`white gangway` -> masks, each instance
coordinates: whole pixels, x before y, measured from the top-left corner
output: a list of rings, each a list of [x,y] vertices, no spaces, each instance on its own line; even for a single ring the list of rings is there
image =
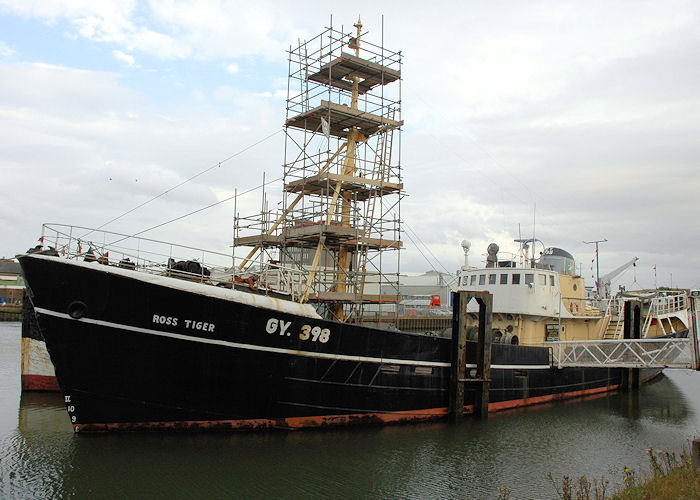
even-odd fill
[[[700,330],[700,290],[693,290],[690,294],[690,322],[687,338],[658,338],[578,341],[557,341],[543,343],[552,350],[552,363],[559,368],[572,367],[649,368],[674,368],[700,370],[700,358],[698,349]]]

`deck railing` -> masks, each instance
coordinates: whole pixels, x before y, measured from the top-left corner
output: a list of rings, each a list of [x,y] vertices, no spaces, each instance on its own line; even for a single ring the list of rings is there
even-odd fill
[[[46,250],[52,248],[63,258],[96,262],[102,264],[165,276],[169,276],[216,285],[231,287],[233,282],[241,281],[254,289],[260,289],[263,293],[273,291],[288,294],[293,301],[297,297],[303,281],[303,271],[278,264],[265,263],[249,270],[239,271],[236,266],[243,260],[230,254],[165,241],[79,226],[48,223],[42,226],[41,249]],[[178,262],[184,263],[177,267]]]
[[[664,295],[651,299],[649,313],[658,316],[675,313],[684,310],[688,308],[688,296],[683,292],[675,293],[671,295]]]

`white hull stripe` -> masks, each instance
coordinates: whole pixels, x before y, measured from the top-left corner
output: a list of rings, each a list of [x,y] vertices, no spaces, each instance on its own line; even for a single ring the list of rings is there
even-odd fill
[[[197,337],[186,335],[144,328],[87,318],[75,319],[65,313],[61,313],[42,308],[35,307],[36,312],[63,319],[145,334],[181,340],[248,350],[300,356],[320,359],[402,365],[433,367],[449,367],[451,363],[385,358],[360,356],[306,351],[233,342],[215,339]],[[491,365],[491,369],[549,369],[550,365]],[[476,368],[476,364],[467,364],[466,368]]]

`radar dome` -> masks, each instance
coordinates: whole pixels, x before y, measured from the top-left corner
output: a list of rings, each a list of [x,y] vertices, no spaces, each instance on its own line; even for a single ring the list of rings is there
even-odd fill
[[[539,261],[539,264],[546,266],[559,273],[570,275],[575,275],[576,273],[574,257],[568,252],[562,249],[554,247],[550,247],[545,249]]]

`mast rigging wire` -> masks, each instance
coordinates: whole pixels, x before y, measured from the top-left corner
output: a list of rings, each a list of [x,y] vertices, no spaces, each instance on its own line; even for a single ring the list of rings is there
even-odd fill
[[[220,166],[224,163],[240,155],[258,145],[270,139],[284,130],[280,129],[273,133],[244,148],[224,159],[201,171],[178,184],[168,189],[146,201],[110,220],[85,234],[80,238],[84,238],[93,232],[99,230],[112,223],[137,210],[187,183],[196,178]],[[205,209],[218,204],[218,203],[203,208]],[[224,200],[225,202],[233,198],[231,197]],[[198,213],[196,211],[187,215]]]
[[[437,270],[430,260],[428,259],[419,246],[413,239],[408,232],[405,232],[405,234],[419,252],[430,266],[433,271],[438,272]]]
[[[171,223],[185,218],[203,211],[236,198],[254,191],[263,187],[268,184],[272,184],[283,179],[283,175],[273,180],[251,188],[245,191],[233,195],[201,208],[174,218],[146,229],[140,231],[110,243],[110,245],[117,243],[129,238],[135,237],[144,233],[161,227]]]
[[[409,231],[410,230],[423,247],[428,251],[438,265],[444,269],[446,273],[452,275],[453,273],[448,270],[442,263],[433,253],[430,249],[422,240],[416,231],[405,221],[403,223]],[[434,271],[439,272],[431,262],[427,258],[419,248],[419,251],[424,257]],[[411,238],[407,231],[403,232],[409,237],[414,245],[418,246],[415,241]]]

